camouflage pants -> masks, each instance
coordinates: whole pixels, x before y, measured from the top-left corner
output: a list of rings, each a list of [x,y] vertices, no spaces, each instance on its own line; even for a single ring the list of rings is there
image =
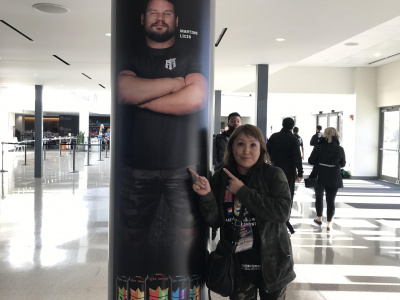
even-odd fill
[[[230,297],[231,300],[257,300],[257,290],[259,291],[260,297],[261,300],[285,300],[286,296],[286,286],[283,288],[279,290],[269,293],[266,292],[265,288],[259,286],[253,283],[248,283],[247,286],[243,285],[235,289],[233,293]]]

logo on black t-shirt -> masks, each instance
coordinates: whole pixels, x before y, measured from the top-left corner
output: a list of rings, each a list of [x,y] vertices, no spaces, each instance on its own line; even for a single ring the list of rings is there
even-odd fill
[[[170,70],[174,69],[176,66],[176,58],[172,58],[168,60],[166,60],[166,62],[165,67]]]

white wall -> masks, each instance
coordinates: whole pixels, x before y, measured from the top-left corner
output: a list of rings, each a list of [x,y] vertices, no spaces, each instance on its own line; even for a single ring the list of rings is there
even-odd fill
[[[68,113],[80,113],[80,130],[85,132],[87,137],[89,122],[89,113],[106,114],[110,114],[111,106],[111,94],[109,91],[93,93],[94,92],[76,91],[67,90],[65,91],[56,91],[43,87],[43,111],[47,112],[63,114]],[[18,86],[20,87],[1,88],[0,93],[0,141],[8,141],[12,139],[12,126],[15,125],[15,113],[28,114],[34,114],[35,106],[35,86]]]
[[[311,153],[313,147],[309,145],[310,139],[315,132],[316,122],[316,115],[321,111],[325,113],[333,111],[338,112],[343,112],[343,126],[346,132],[343,136],[342,142],[343,146],[353,147],[353,137],[355,136],[350,133],[354,131],[354,122],[350,121],[350,116],[355,114],[355,94],[296,94],[274,93],[269,95],[268,100],[268,113],[267,117],[268,129],[267,135],[268,137],[273,133],[281,130],[282,126],[282,119],[285,117],[296,117],[296,127],[299,127],[299,134],[303,139],[305,151],[305,162]]]
[[[305,162],[313,149],[309,145],[310,138],[315,132],[316,120],[315,115],[319,112],[329,112],[333,110],[337,112],[343,112],[343,131],[342,144],[345,149],[348,163],[347,168],[356,176],[376,176],[378,160],[377,131],[379,127],[379,113],[377,116],[376,93],[376,82],[373,76],[368,71],[362,72],[353,68],[327,68],[305,67],[289,67],[270,75],[269,83],[268,112],[267,120],[268,124],[268,136],[281,129],[281,122],[284,117],[296,117],[296,126],[300,128],[299,134],[303,139],[305,147]],[[354,142],[365,122],[368,121],[368,126],[371,130],[371,140]],[[366,157],[369,161],[368,165],[360,162]],[[349,117],[354,115],[354,121]],[[365,132],[362,136],[366,138]]]
[[[282,119],[286,117],[296,117],[296,126],[299,127],[299,135],[303,138],[305,154],[305,162],[311,153],[313,147],[308,144],[315,131],[316,123],[316,119],[315,115],[321,112],[330,112],[334,110],[337,112],[343,112],[343,123],[346,133],[343,137],[342,144],[345,145],[349,152],[348,159],[353,164],[352,157],[355,150],[350,148],[354,146],[354,121],[350,120],[350,115],[354,115],[356,106],[355,101],[356,99],[354,94],[309,94],[273,93],[269,93],[268,98],[267,125],[267,137],[276,132],[280,131],[282,127]],[[222,102],[221,115],[226,116],[233,111],[237,111],[242,117],[242,124],[256,124],[256,111],[255,95],[249,96],[249,94],[231,94],[222,94]]]
[[[0,109],[0,142],[7,142],[10,140],[9,138],[8,123],[9,113],[8,111],[4,109]]]
[[[342,144],[345,148],[351,172],[357,176],[377,176],[379,113],[379,107],[400,105],[400,62],[376,68],[326,68],[304,67],[289,67],[270,75],[269,84],[268,107],[268,137],[272,133],[280,130],[282,117],[291,116],[296,116],[298,126],[306,147],[305,159],[309,156],[311,149],[307,148],[311,137],[315,130],[315,114],[320,111],[327,112],[332,110],[343,111],[343,124],[344,132]],[[110,92],[98,93],[88,93],[84,91],[67,91],[59,93],[43,88],[43,110],[55,112],[84,112],[104,114],[110,114],[111,96]],[[12,134],[8,113],[19,113],[34,112],[35,92],[34,87],[19,87],[17,88],[1,88],[0,93],[0,141],[7,140]],[[256,102],[255,93],[232,93],[225,95],[222,90],[221,115],[226,116],[235,110],[247,119],[249,124],[256,124]],[[354,122],[350,118],[350,114],[355,116]],[[82,128],[87,126],[82,123]]]
[[[378,68],[377,75],[377,107],[383,107],[400,105],[400,61],[384,66]]]
[[[255,98],[254,94],[244,93],[234,93],[224,94],[222,91],[221,102],[221,116],[227,116],[233,112],[238,112],[242,116],[242,120],[246,120],[245,124],[246,123],[256,125],[256,107]]]
[[[357,155],[354,156],[354,171],[353,175],[358,176],[371,176],[373,177],[378,175],[379,121],[379,109],[376,104],[377,68],[356,68],[356,106],[354,139],[355,149],[357,149]]]
[[[79,116],[79,131],[84,133],[85,140],[85,142],[87,138],[89,133],[89,112],[87,111],[80,111]]]
[[[278,72],[271,74],[269,80],[269,93],[273,93],[320,94],[353,94],[355,89],[354,84],[354,68],[347,68],[303,67],[288,67]]]
[[[110,114],[111,106],[111,94],[109,91],[105,92],[99,92],[95,93],[82,91],[71,91],[73,90],[60,91],[48,89],[44,85],[43,90],[43,112],[58,112],[63,113],[70,112],[79,113],[81,110],[93,113],[106,114]],[[25,86],[23,87],[12,87],[2,89],[0,96],[0,108],[14,113],[34,112],[35,106],[35,87]]]

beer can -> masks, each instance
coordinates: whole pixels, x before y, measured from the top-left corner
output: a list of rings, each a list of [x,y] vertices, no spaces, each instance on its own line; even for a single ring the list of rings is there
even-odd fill
[[[172,300],[171,295],[171,279],[169,275],[161,274],[155,274],[153,275],[149,275],[146,279],[146,292],[145,294],[146,300]]]
[[[145,298],[145,289],[146,291],[145,285],[146,277],[142,276],[131,276],[129,280],[129,299],[132,300],[144,300]]]
[[[185,276],[173,276],[172,279],[172,299],[175,300],[189,300],[190,288],[190,282],[189,277]]]
[[[192,275],[190,278],[190,300],[200,300],[201,281],[201,276],[197,274],[196,275]]]
[[[116,300],[128,300],[128,278],[124,276],[117,276],[116,283],[117,287],[116,292]]]

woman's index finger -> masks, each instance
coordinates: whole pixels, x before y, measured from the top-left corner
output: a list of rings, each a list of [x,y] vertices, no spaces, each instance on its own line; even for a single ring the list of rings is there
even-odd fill
[[[232,179],[235,179],[236,178],[230,171],[225,168],[223,168],[224,172]]]
[[[188,171],[196,178],[199,178],[200,177],[193,169],[189,168],[188,167]]]

